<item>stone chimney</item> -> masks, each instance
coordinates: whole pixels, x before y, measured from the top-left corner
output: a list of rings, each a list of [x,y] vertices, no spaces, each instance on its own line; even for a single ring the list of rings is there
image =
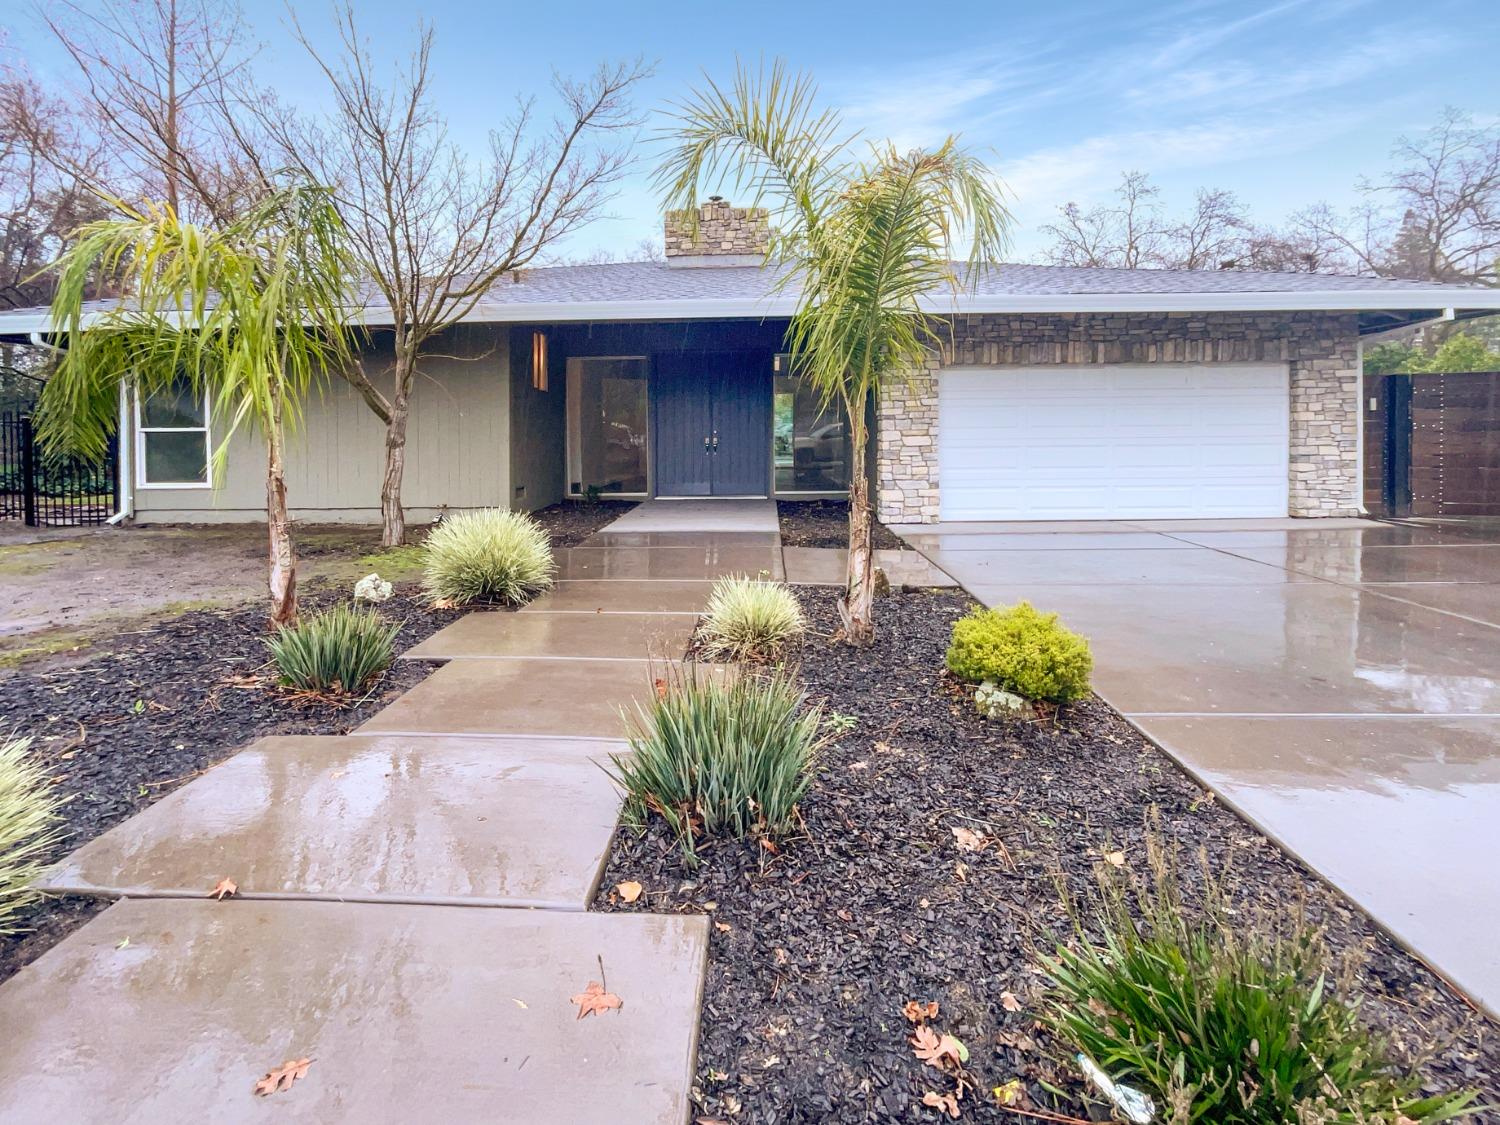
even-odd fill
[[[718,196],[711,196],[699,209],[696,239],[691,231],[686,212],[668,212],[665,216],[665,252],[668,265],[673,267],[759,265],[763,263],[768,244],[770,230],[767,211],[762,208],[741,208],[733,206]]]

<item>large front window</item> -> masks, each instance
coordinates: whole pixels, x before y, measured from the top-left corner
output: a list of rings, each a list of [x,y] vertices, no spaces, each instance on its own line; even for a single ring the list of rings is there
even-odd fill
[[[848,488],[849,434],[842,410],[836,405],[824,405],[820,395],[800,377],[784,373],[787,357],[778,357],[774,385],[773,435],[776,493],[781,494],[804,492],[843,492]]]
[[[567,365],[568,461],[570,494],[646,494],[648,487],[648,363],[645,357],[570,357]]]

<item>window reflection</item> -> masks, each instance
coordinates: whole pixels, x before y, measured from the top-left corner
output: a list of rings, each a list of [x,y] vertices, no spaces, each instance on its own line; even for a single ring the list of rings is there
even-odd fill
[[[647,363],[644,357],[575,357],[568,360],[566,393],[569,428],[569,482],[572,495],[583,495],[592,490],[605,494],[646,493],[648,456]]]
[[[841,409],[835,405],[824,406],[818,392],[797,376],[779,373],[774,377],[773,448],[775,468],[775,488],[778,493],[841,491],[847,490],[849,453],[848,428]]]

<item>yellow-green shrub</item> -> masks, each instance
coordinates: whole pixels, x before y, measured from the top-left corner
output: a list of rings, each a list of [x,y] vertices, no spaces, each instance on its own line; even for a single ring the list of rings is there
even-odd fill
[[[707,655],[740,660],[757,660],[771,657],[805,632],[805,621],[795,595],[782,583],[745,577],[722,577],[714,584],[706,606],[702,624],[702,634]]]
[[[947,667],[956,677],[973,682],[993,681],[1006,690],[1029,699],[1065,703],[1081,699],[1089,693],[1092,656],[1088,641],[1060,624],[1056,613],[1041,613],[1026,601],[1015,606],[975,611],[955,623],[946,659]]]
[[[478,600],[519,603],[552,586],[554,567],[550,541],[542,526],[525,514],[495,509],[481,509],[454,514],[433,530],[423,546],[424,592],[429,601],[463,605]]]
[[[46,868],[45,857],[60,836],[56,827],[60,801],[49,787],[47,770],[29,755],[30,739],[0,736],[0,934],[16,933],[13,920],[16,913],[37,896],[30,886]]]

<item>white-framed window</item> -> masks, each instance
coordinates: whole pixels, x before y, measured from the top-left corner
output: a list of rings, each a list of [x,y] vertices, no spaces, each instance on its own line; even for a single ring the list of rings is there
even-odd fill
[[[199,397],[184,379],[167,389],[136,397],[136,448],[137,488],[211,488],[209,468],[210,444],[210,410],[206,396]]]

